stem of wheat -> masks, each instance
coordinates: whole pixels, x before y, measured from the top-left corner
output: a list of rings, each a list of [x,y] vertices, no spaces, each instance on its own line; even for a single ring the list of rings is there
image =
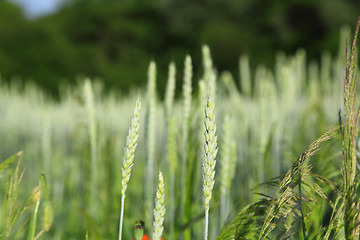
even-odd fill
[[[121,195],[122,193],[121,204],[120,220],[119,227],[119,234],[118,239],[121,240],[122,238],[123,214],[124,216],[124,204],[128,182],[130,178],[137,144],[138,137],[139,123],[141,104],[139,97],[136,101],[135,107],[133,113],[133,115],[126,140],[126,145],[124,151],[122,171],[122,188]]]
[[[215,181],[215,173],[216,157],[218,149],[217,148],[217,142],[216,129],[214,108],[214,104],[213,100],[209,96],[205,109],[205,118],[204,122],[205,126],[205,142],[204,147],[205,153],[203,165],[203,191],[205,207],[205,225],[204,240],[208,240],[208,227],[209,209],[209,205],[212,195],[212,191]]]

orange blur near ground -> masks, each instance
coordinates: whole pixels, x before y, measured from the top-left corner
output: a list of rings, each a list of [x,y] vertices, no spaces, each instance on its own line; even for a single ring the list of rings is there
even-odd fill
[[[150,240],[150,239],[145,233],[142,238],[142,240]],[[162,240],[163,240],[163,238],[159,239]],[[135,240],[134,238],[133,240]]]
[[[144,221],[140,220],[136,221],[135,225],[133,229],[134,229],[134,234],[135,236],[138,235],[138,237],[142,236],[138,234],[143,234],[141,239],[144,240],[150,240],[150,239],[147,234],[144,233],[144,228],[145,224]],[[161,240],[163,240],[162,236],[160,239]],[[132,239],[135,240],[135,238]]]

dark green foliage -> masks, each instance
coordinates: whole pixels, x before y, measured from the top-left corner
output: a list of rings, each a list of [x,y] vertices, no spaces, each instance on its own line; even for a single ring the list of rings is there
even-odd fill
[[[212,50],[218,71],[229,70],[237,77],[237,59],[242,54],[250,54],[252,63],[260,63],[271,66],[274,60],[274,53],[280,49],[292,54],[299,48],[305,48],[310,59],[319,59],[321,52],[325,48],[333,53],[337,51],[338,29],[343,25],[353,23],[357,13],[353,9],[360,9],[359,2],[333,1],[323,0],[318,2],[308,1],[240,1],[220,0],[206,1],[111,1],[66,1],[57,13],[37,19],[26,19],[19,8],[7,0],[1,0],[0,5],[0,72],[7,81],[20,77],[25,81],[32,80],[52,94],[58,95],[58,84],[72,84],[78,74],[103,79],[107,90],[114,87],[125,93],[133,86],[145,85],[144,73],[150,60],[155,60],[159,67],[159,78],[158,91],[164,93],[167,63],[174,60],[179,66],[187,52],[193,55],[194,69],[200,69],[198,50],[202,44],[208,44]],[[194,76],[198,76],[202,73],[198,72]]]

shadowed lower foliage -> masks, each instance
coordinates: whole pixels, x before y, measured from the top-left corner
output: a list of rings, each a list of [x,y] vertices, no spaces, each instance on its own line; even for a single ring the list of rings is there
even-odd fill
[[[337,134],[339,128],[334,128],[324,134],[310,145],[298,159],[294,163],[287,173],[281,178],[276,178],[266,183],[267,187],[277,187],[278,189],[275,195],[271,197],[261,193],[264,198],[253,204],[247,206],[241,210],[228,222],[222,230],[218,238],[219,239],[287,239],[294,235],[300,222],[304,224],[304,218],[310,216],[313,205],[317,203],[319,197],[325,197],[327,200],[326,193],[321,188],[318,183],[319,181],[324,182],[320,177],[311,173],[312,166],[307,160],[317,152],[321,143],[331,139]],[[333,185],[330,181],[326,181],[327,184]]]

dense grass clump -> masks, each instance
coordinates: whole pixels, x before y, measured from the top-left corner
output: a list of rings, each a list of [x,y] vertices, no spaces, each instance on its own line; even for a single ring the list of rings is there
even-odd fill
[[[104,96],[100,82],[88,79],[80,80],[77,88],[62,87],[60,101],[54,102],[33,85],[21,87],[14,83],[8,85],[0,83],[0,109],[2,113],[0,158],[6,159],[0,163],[1,192],[0,239],[127,239],[140,239],[143,233],[156,239],[359,239],[360,225],[358,129],[359,117],[357,86],[357,38],[360,20],[351,45],[345,43],[351,32],[346,28],[341,30],[342,42],[338,57],[333,58],[325,52],[320,63],[314,62],[307,63],[305,51],[299,49],[293,57],[278,53],[274,69],[258,66],[253,72],[249,66],[249,56],[240,56],[238,80],[228,72],[218,73],[208,45],[202,48],[203,67],[199,75],[195,74],[190,56],[186,56],[183,67],[170,63],[164,102],[158,99],[156,89],[157,68],[155,62],[149,64],[147,89],[138,88],[125,97],[113,91]],[[181,100],[175,99],[176,71],[184,68]]]

